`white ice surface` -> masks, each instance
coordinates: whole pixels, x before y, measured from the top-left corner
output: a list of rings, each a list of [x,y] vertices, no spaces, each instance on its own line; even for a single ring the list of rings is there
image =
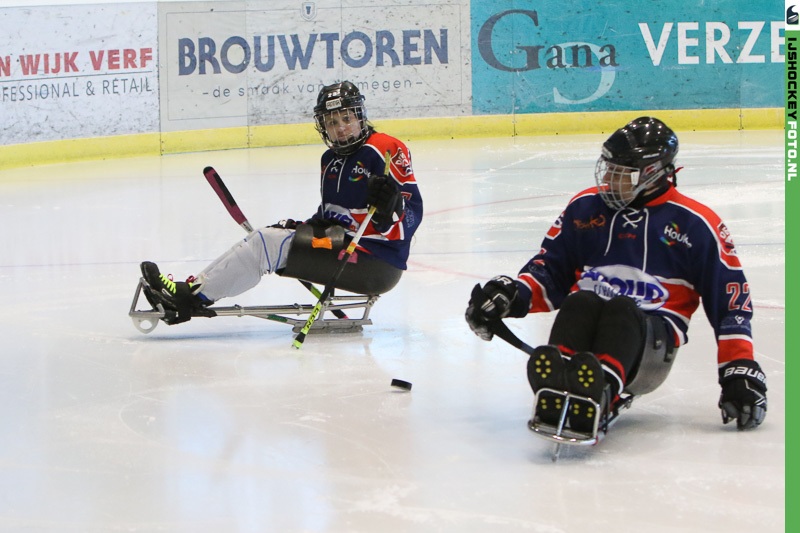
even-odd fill
[[[497,274],[514,274],[538,248],[543,234],[574,192],[593,184],[593,167],[604,135],[409,142],[426,210],[407,271],[397,288],[380,299],[363,334],[309,337],[301,351],[293,350],[288,326],[255,318],[217,317],[139,334],[127,316],[142,259],[153,260],[180,279],[196,272],[243,235],[201,176],[203,166],[214,165],[254,225],[310,216],[316,208],[319,146],[242,150],[47,166],[0,172],[0,530],[34,532],[507,532],[778,532],[784,530],[784,407],[785,343],[783,158],[780,132],[681,132],[680,189],[715,208],[731,229],[754,296],[756,351],[769,380],[769,410],[765,425],[750,433],[720,424],[714,336],[700,309],[669,378],[657,392],[637,398],[603,442],[592,448],[563,448],[558,463],[551,462],[553,446],[526,429],[532,398],[525,376],[526,355],[499,340],[487,344],[471,334],[462,317],[472,286]],[[314,303],[302,287],[291,280],[272,277],[233,303],[248,305]],[[508,321],[517,334],[533,346],[546,340],[552,314]],[[389,387],[392,377],[413,382],[408,394]]]

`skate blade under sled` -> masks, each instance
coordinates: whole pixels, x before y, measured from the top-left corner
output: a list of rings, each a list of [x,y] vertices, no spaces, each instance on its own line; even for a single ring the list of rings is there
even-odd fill
[[[372,307],[378,299],[379,295],[332,295],[324,304],[319,318],[314,322],[309,331],[315,333],[344,333],[361,332],[364,325],[372,325],[369,314]],[[293,326],[293,332],[298,333],[306,323],[308,316],[315,307],[316,302],[309,304],[300,304],[265,306],[209,306],[200,313],[192,314],[192,317],[237,316],[250,316],[287,324]],[[129,314],[137,330],[146,334],[154,330],[160,321],[171,322],[176,316],[176,312],[158,303],[154,305],[148,302],[149,309],[137,309],[140,297],[149,286],[144,279],[140,278],[130,309]],[[326,316],[327,312],[361,310],[359,317],[331,318]]]
[[[619,401],[612,407],[608,406],[607,394],[602,395],[604,399],[599,402],[587,397],[574,394],[565,391],[548,388],[541,388],[535,393],[533,416],[528,422],[528,428],[536,435],[555,443],[553,461],[557,459],[561,444],[587,446],[597,445],[606,435],[611,427],[617,420],[622,409],[629,408],[633,400],[633,395],[623,394]],[[570,407],[573,401],[590,402],[594,408],[594,414],[591,431],[577,431],[566,426]],[[539,396],[544,392],[560,398],[562,407],[558,422],[554,424],[549,424],[542,421],[538,412],[540,403]]]

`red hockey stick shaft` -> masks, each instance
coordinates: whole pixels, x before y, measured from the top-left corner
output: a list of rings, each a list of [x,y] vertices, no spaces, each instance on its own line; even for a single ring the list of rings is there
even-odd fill
[[[253,228],[238,206],[236,202],[219,175],[213,167],[209,166],[204,168],[203,173],[209,183],[233,219],[245,229],[248,233],[253,231]]]

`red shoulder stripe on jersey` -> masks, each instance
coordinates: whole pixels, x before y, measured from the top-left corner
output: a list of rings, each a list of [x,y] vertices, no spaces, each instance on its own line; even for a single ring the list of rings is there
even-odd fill
[[[667,201],[690,211],[700,218],[706,225],[715,238],[717,245],[720,260],[729,268],[737,270],[742,269],[734,244],[731,234],[720,218],[712,209],[697,201],[685,196],[679,192],[675,188],[671,188],[664,196]]]
[[[577,200],[583,197],[588,196],[594,196],[598,194],[598,188],[595,186],[583,190],[573,196],[568,203],[572,203]]]
[[[401,141],[393,137],[382,133],[376,132],[371,135],[365,145],[374,149],[380,156],[382,160],[388,151],[391,155],[391,164],[390,173],[401,184],[416,182],[408,150],[405,144]]]

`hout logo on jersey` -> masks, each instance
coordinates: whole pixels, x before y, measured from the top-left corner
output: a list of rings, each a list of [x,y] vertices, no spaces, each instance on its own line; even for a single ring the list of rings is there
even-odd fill
[[[603,298],[608,299],[622,295],[634,299],[642,310],[654,310],[662,307],[669,297],[669,291],[654,277],[640,270],[631,267],[620,265],[610,265],[590,269],[583,272],[577,284],[580,289],[593,291]]]
[[[682,244],[689,248],[693,247],[687,235],[689,234],[681,233],[678,224],[671,222],[665,226],[660,240],[668,246],[672,246],[676,244]]]
[[[358,161],[355,167],[348,178],[350,182],[355,182],[359,181],[365,177],[367,178],[371,177],[371,172],[365,168],[362,162]]]

